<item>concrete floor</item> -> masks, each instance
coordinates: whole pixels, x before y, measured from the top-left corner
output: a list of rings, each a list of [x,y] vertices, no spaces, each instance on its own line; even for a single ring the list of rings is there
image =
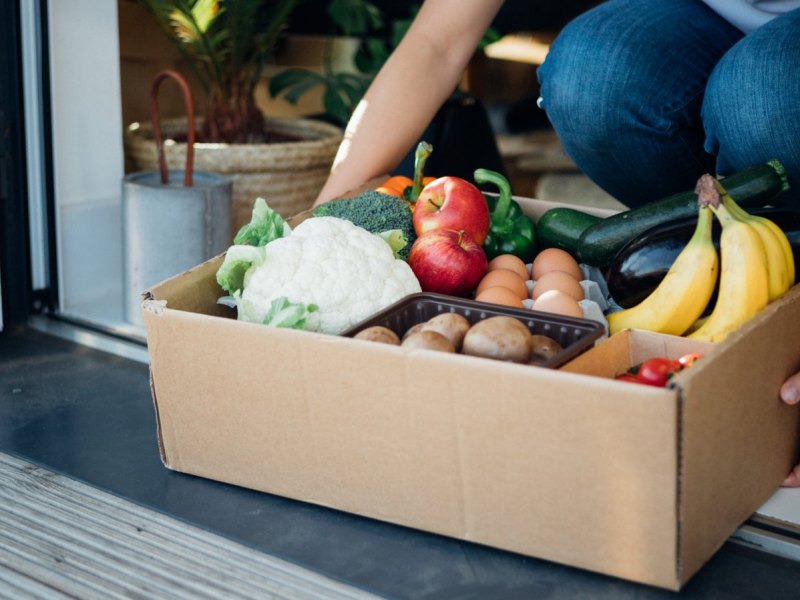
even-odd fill
[[[102,352],[27,328],[22,328],[0,334],[0,452],[158,513],[168,519],[171,527],[198,528],[355,589],[386,598],[467,599],[562,598],[625,599],[721,598],[776,599],[800,597],[800,570],[797,563],[736,543],[727,543],[678,594],[491,548],[376,521],[337,511],[166,470],[160,462],[147,365]],[[72,566],[54,559],[49,564],[53,578]],[[1,505],[6,512],[23,510],[18,499]],[[0,582],[13,576],[4,562]],[[148,595],[143,583],[138,593]]]

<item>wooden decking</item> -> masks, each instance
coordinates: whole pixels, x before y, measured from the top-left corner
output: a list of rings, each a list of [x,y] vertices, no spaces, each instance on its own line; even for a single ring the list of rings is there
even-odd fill
[[[370,594],[125,500],[5,453],[0,453],[0,598],[81,598],[204,599],[272,598],[344,600],[374,598]]]

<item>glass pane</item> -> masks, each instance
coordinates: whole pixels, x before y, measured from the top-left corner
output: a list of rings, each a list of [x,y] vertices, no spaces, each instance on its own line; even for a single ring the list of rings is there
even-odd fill
[[[140,333],[123,319],[122,274],[121,181],[124,173],[117,17],[117,3],[113,0],[79,0],[60,2],[50,0],[49,5],[49,52],[52,102],[53,165],[54,169],[60,305],[63,315],[134,333]]]

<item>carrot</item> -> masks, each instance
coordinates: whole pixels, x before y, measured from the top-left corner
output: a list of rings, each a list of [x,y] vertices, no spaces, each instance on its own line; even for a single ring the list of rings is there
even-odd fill
[[[392,176],[375,189],[381,193],[402,197],[404,197],[406,188],[413,186],[413,182],[409,177],[397,175],[399,176]],[[423,187],[437,178],[430,176],[428,177],[424,177],[422,181]]]
[[[378,192],[399,197],[408,201],[412,208],[422,188],[436,178],[431,176],[425,177],[423,175],[424,166],[432,150],[432,146],[424,141],[418,144],[415,154],[414,179],[401,175],[397,175],[391,176],[374,190]]]
[[[406,188],[413,185],[413,180],[405,176],[400,175],[396,175],[390,177],[381,184],[376,190],[376,191],[387,194],[400,197],[404,197],[404,193]]]

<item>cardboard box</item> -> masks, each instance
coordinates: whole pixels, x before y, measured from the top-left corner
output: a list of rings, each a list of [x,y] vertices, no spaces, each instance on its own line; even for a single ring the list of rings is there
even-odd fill
[[[697,346],[683,339],[635,332],[614,336],[557,371],[472,357],[406,349],[336,336],[271,328],[233,320],[231,311],[215,303],[220,293],[215,281],[220,256],[151,289],[143,303],[162,460],[168,468],[677,591],[706,562],[736,528],[775,491],[797,457],[798,411],[780,402],[777,392],[784,378],[800,367],[800,285],[774,303],[723,343],[704,349],[704,358],[677,377],[672,388],[664,389],[613,381],[609,376],[652,352],[672,355]],[[525,210],[536,216],[552,204],[524,200]]]

